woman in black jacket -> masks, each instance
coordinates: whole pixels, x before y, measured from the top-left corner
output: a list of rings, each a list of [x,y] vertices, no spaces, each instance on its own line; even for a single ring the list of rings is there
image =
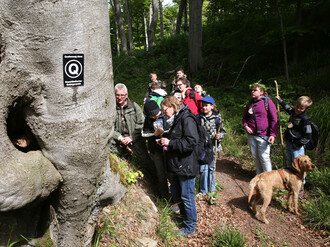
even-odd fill
[[[168,134],[168,138],[163,137],[158,142],[158,144],[167,148],[168,172],[172,174],[171,181],[171,191],[174,201],[178,203],[183,220],[183,226],[177,233],[178,235],[185,236],[193,235],[195,231],[195,227],[197,219],[197,214],[194,196],[195,178],[199,171],[199,165],[195,153],[199,138],[197,123],[191,111],[173,96],[169,96],[160,104],[164,115],[168,117],[168,122],[171,127]]]

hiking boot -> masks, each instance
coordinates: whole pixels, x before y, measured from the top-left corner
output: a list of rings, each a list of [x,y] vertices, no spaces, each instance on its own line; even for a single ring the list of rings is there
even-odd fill
[[[205,196],[207,193],[205,193],[199,192],[196,196],[197,198],[201,198]]]
[[[173,231],[172,233],[175,235],[183,237],[191,236],[195,234],[195,231],[189,232],[185,231],[182,227],[181,229]]]
[[[172,212],[174,212],[176,214],[180,214],[180,209],[178,205],[176,204],[174,204],[171,208]]]
[[[302,199],[304,195],[304,185],[303,183],[299,191],[298,195],[298,199]]]

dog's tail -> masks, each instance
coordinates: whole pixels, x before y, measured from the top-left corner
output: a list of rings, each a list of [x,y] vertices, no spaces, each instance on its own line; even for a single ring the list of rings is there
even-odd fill
[[[257,182],[259,181],[259,176],[255,176],[250,182],[250,193],[248,199],[249,204],[251,200],[253,194],[256,189]]]

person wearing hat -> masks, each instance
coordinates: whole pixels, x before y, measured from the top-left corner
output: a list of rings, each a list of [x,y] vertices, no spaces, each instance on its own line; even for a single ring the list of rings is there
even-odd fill
[[[146,116],[143,127],[141,136],[148,139],[148,148],[154,162],[155,169],[157,181],[156,183],[158,195],[162,198],[169,199],[169,190],[167,180],[166,166],[163,147],[157,145],[156,140],[161,138],[162,135],[168,130],[167,117],[163,115],[159,106],[157,102],[153,100],[150,100],[145,103],[143,112]]]
[[[221,123],[222,122],[221,115],[215,108],[215,103],[214,99],[210,96],[205,96],[203,99],[199,100],[202,104],[203,112],[198,115],[202,128],[203,126],[210,136],[212,141],[214,144],[214,154],[221,151],[222,149],[221,143],[226,134],[226,130]],[[211,164],[200,165],[200,185],[199,192],[197,196],[200,197],[204,195],[209,192],[215,192],[215,175],[214,166],[215,156]],[[217,131],[220,125],[221,125],[219,134]],[[215,140],[218,140],[216,148],[215,146]]]

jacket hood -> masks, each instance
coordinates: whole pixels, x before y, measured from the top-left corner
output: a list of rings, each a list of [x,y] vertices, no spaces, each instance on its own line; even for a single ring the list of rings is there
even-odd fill
[[[151,95],[156,96],[160,96],[164,97],[167,96],[167,92],[165,90],[161,89],[158,89],[154,90],[151,94]]]

